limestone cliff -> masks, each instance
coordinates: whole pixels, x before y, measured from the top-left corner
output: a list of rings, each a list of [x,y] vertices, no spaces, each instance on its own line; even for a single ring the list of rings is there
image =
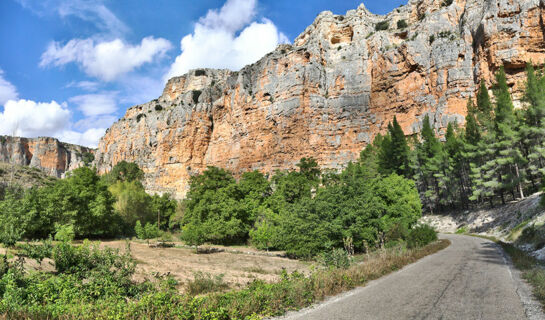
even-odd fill
[[[153,192],[170,192],[182,197],[187,190],[189,177],[212,165],[227,168],[236,174],[254,168],[268,173],[276,169],[292,168],[301,157],[312,156],[324,167],[337,168],[358,157],[361,150],[380,132],[384,132],[389,121],[396,115],[407,135],[419,132],[422,120],[427,113],[441,133],[452,120],[463,125],[467,99],[473,96],[481,79],[490,85],[495,71],[504,64],[514,95],[520,95],[526,61],[541,62],[545,60],[545,0],[455,0],[448,6],[444,0],[410,0],[408,4],[398,8],[386,16],[372,14],[363,5],[340,16],[325,11],[290,45],[282,45],[255,63],[237,72],[210,69],[196,70],[169,80],[163,93],[158,99],[129,109],[123,118],[114,124],[100,141],[97,153],[97,167],[104,173],[121,160],[134,161],[145,170],[147,190]],[[377,24],[387,21],[389,30],[376,31]],[[397,22],[405,19],[409,27],[399,29]]]
[[[43,137],[35,138],[25,138],[5,136],[0,136],[0,162],[23,166],[28,166],[39,169],[52,176],[59,177],[64,177],[65,173],[84,165],[82,158],[83,154],[88,153],[94,153],[93,149],[61,142],[54,138]]]

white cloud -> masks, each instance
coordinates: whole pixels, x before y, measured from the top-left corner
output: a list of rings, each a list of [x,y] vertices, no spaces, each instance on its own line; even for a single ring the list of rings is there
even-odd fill
[[[163,56],[172,46],[169,41],[162,38],[145,37],[139,45],[131,45],[126,43],[120,39],[98,42],[92,39],[73,39],[64,45],[62,45],[58,42],[52,42],[41,56],[40,66],[44,67],[49,65],[60,66],[73,62],[78,64],[88,75],[99,78],[106,81],[110,81],[147,63],[152,62],[155,58]]]
[[[0,112],[0,135],[12,135],[31,138],[40,136],[55,137],[62,141],[90,147],[96,147],[100,138],[104,135],[106,128],[110,126],[116,119],[115,115],[94,116],[88,117],[79,121],[74,124],[71,121],[71,114],[66,103],[59,104],[55,101],[48,102],[37,102],[30,100],[10,100],[5,104],[3,112]]]
[[[7,101],[4,106],[4,110],[0,115],[0,134],[7,135],[13,135],[26,137],[49,136],[55,136],[61,133],[69,124],[71,115],[65,104],[60,104],[54,101],[47,103],[37,103],[33,101],[21,99],[16,101],[12,100]]]
[[[115,14],[104,5],[102,0],[17,0],[24,7],[39,15],[49,15],[54,14],[58,15],[62,18],[73,17],[92,23],[98,29],[104,33],[116,36],[120,36],[128,32],[129,28],[120,20],[116,16]]]
[[[76,96],[69,99],[69,101],[78,105],[78,109],[87,117],[94,116],[104,115],[113,113],[117,110],[116,93],[114,92],[110,92],[106,93],[90,94]]]
[[[234,70],[238,70],[246,65],[257,61],[267,53],[275,49],[278,44],[289,42],[288,38],[278,30],[274,23],[267,19],[263,19],[259,22],[253,21],[256,14],[256,0],[228,0],[220,10],[211,10],[196,23],[193,33],[184,37],[181,41],[181,53],[172,65],[164,80],[176,76],[182,75],[191,69],[207,67],[212,68],[226,68]]]
[[[101,137],[105,134],[106,128],[91,128],[82,133],[74,131],[68,130],[62,132],[57,138],[62,141],[70,143],[89,147],[96,148]]]
[[[16,87],[4,78],[4,73],[2,69],[0,69],[0,105],[4,105],[8,100],[14,100],[18,98],[18,93]]]
[[[82,89],[86,91],[97,91],[100,86],[100,83],[93,81],[81,81],[75,82],[77,81],[73,81],[64,86],[67,88],[78,88]]]

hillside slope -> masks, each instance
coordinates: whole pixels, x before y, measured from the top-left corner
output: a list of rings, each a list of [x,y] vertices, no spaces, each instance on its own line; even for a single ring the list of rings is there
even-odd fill
[[[504,241],[513,242],[518,246],[527,251],[531,252],[540,259],[545,260],[545,209],[540,202],[543,193],[537,193],[519,201],[513,201],[505,205],[492,208],[485,208],[478,210],[460,212],[448,215],[426,215],[420,221],[434,227],[437,231],[445,233],[466,232],[473,233],[495,237]]]

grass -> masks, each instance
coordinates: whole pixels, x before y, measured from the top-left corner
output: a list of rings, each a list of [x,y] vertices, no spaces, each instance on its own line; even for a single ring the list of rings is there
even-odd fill
[[[545,271],[544,267],[538,260],[512,245],[506,243],[500,242],[500,244],[503,248],[510,256],[516,268],[522,272],[522,276],[533,288],[533,293],[535,297],[542,305],[544,312],[545,310]]]
[[[531,220],[532,219],[527,219],[516,226],[510,231],[508,236],[507,239],[509,241],[514,241],[519,238],[519,237],[522,233],[523,230],[528,224]]]
[[[186,283],[189,292],[181,294],[174,289],[175,281],[163,290],[145,292],[142,296],[113,298],[109,297],[99,300],[84,301],[70,298],[66,301],[56,300],[55,304],[46,305],[36,309],[22,309],[8,314],[8,318],[25,318],[100,319],[179,319],[206,320],[240,319],[255,320],[284,314],[288,311],[301,309],[332,296],[365,284],[401,268],[422,258],[445,248],[451,243],[447,240],[441,240],[417,249],[406,249],[403,245],[378,251],[363,257],[363,262],[351,265],[348,269],[318,269],[309,276],[297,271],[290,274],[284,270],[281,275],[281,280],[274,283],[257,280],[251,281],[245,289],[225,291],[227,285],[222,278],[203,273],[194,275],[194,279]],[[49,315],[59,315],[54,317]]]
[[[186,284],[187,288],[187,293],[193,296],[214,292],[218,292],[223,291],[229,288],[229,284],[223,281],[224,276],[225,275],[221,274],[213,276],[210,273],[196,272],[193,280],[189,280]]]
[[[296,272],[290,275],[284,273],[280,282],[271,284],[267,284],[257,281],[253,283],[246,289],[220,294],[209,295],[203,305],[204,310],[214,310],[223,309],[228,314],[244,319],[253,315],[268,316],[274,316],[281,315],[290,310],[297,310],[323,300],[327,297],[336,295],[367,283],[395,271],[424,257],[439,251],[450,245],[450,240],[441,240],[418,249],[407,249],[400,247],[380,251],[370,255],[363,263],[355,264],[347,269],[339,269],[319,270],[308,277]]]
[[[458,228],[456,232],[454,233],[459,234],[466,234],[468,233],[468,229],[467,226],[463,226],[459,228]]]

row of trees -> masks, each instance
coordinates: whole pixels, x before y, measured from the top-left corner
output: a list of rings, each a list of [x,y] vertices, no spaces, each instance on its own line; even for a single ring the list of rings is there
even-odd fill
[[[121,235],[132,235],[137,221],[156,223],[159,219],[161,229],[166,229],[171,216],[175,214],[177,203],[168,196],[147,195],[140,181],[144,175],[135,163],[120,162],[108,175],[100,177],[95,170],[85,167],[74,170],[66,179],[56,180],[42,187],[25,190],[12,186],[0,189],[0,242],[9,244],[22,238],[33,239],[45,238],[67,228],[72,230],[76,238],[96,238],[113,237]]]
[[[223,244],[244,243],[248,240],[258,248],[286,250],[290,254],[300,257],[309,257],[332,247],[352,247],[359,251],[367,251],[370,247],[383,246],[386,242],[399,240],[417,221],[421,214],[421,206],[415,183],[396,174],[383,177],[378,172],[359,163],[353,163],[340,173],[322,172],[313,159],[303,158],[298,165],[298,170],[278,172],[269,180],[258,171],[244,173],[238,183],[230,173],[220,168],[210,167],[201,175],[193,177],[187,199],[183,201],[182,238],[190,244],[197,245],[207,242]]]
[[[442,142],[432,127],[428,115],[424,119],[421,134],[406,138],[396,119],[391,123],[385,136],[380,135],[362,152],[361,161],[371,167],[376,167],[381,174],[386,175],[394,172],[416,182],[425,209],[431,211],[458,208],[466,208],[486,202],[493,206],[496,200],[505,203],[507,199],[524,198],[525,193],[537,191],[541,183],[545,161],[545,76],[542,72],[536,72],[532,65],[528,63],[524,108],[515,110],[503,67],[497,73],[492,98],[483,82],[475,100],[469,99],[465,128],[459,128],[456,123],[449,123]]]

